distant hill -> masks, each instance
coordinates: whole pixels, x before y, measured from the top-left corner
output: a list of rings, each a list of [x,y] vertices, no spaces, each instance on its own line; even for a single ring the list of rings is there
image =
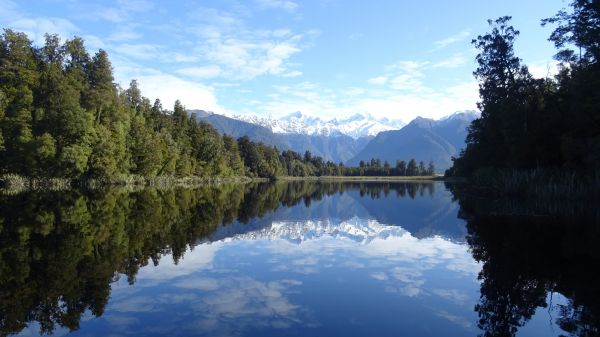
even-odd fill
[[[262,126],[227,117],[225,116],[202,110],[188,110],[189,113],[195,115],[197,120],[205,122],[211,125],[222,134],[227,134],[236,138],[247,136],[254,141],[261,142],[268,145],[275,146],[282,151],[291,147],[285,145],[281,138],[276,135],[269,129]]]
[[[418,161],[424,161],[426,164],[433,159],[437,171],[441,172],[452,165],[451,157],[456,156],[465,145],[465,140],[467,133],[467,128],[471,121],[479,117],[475,111],[467,111],[454,114],[440,120],[435,120],[418,117],[400,130],[387,131],[381,132],[364,147],[359,153],[345,164],[355,166],[362,160],[368,161],[372,158],[377,158],[383,161],[387,160],[393,167],[398,159],[407,161],[413,158]]]
[[[288,133],[286,134],[277,134],[291,149],[302,154],[307,150],[314,154],[322,157],[326,160],[329,160],[337,163],[346,161],[354,157],[373,137],[368,136],[355,139],[349,136],[339,134],[334,136],[314,135]]]

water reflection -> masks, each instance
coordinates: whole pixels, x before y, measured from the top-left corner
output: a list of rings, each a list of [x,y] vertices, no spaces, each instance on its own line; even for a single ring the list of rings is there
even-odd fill
[[[589,336],[598,336],[600,332],[600,279],[595,271],[600,265],[600,211],[594,203],[583,201],[568,203],[560,201],[489,200],[469,194],[468,190],[454,187],[454,192],[460,202],[461,216],[467,220],[468,240],[474,258],[483,264],[479,277],[481,281],[480,300],[475,309],[479,317],[478,324],[483,336],[513,336],[524,329],[539,309],[544,308],[551,326],[557,325],[554,335]],[[553,303],[553,298],[567,298],[563,303]]]
[[[337,222],[335,227],[349,220],[358,226],[361,217],[377,219],[378,214],[369,215],[375,205],[365,201],[384,200],[389,202],[376,209],[388,224],[404,224],[412,221],[406,218],[408,211],[389,216],[384,210],[411,207],[410,203],[394,205],[393,201],[403,196],[411,200],[432,199],[436,192],[433,184],[321,184],[299,182],[284,184],[262,184],[238,186],[207,187],[195,190],[174,190],[168,191],[149,189],[131,192],[123,190],[28,193],[0,196],[0,327],[2,335],[17,333],[35,321],[40,333],[51,333],[57,329],[77,330],[89,315],[100,317],[106,312],[111,290],[124,282],[134,284],[139,276],[144,278],[136,284],[135,291],[172,277],[188,275],[183,259],[192,263],[193,272],[212,265],[221,241],[231,240],[255,229],[273,225],[284,227],[293,220],[321,220]],[[423,202],[426,207],[417,207],[433,215],[426,223],[430,228],[444,227],[446,219],[456,223],[456,218],[435,215],[447,213],[447,202],[440,204]],[[115,326],[137,322],[139,318],[117,318],[110,309],[105,318]],[[286,281],[279,284],[266,283],[262,289],[275,294],[294,284]],[[308,270],[312,252],[306,250],[304,260],[299,258],[289,265],[298,265],[297,271]],[[220,284],[240,289],[238,283],[259,284],[239,277]],[[124,307],[148,308],[148,304],[142,301]],[[296,308],[283,301],[275,302],[277,308]],[[377,229],[380,235],[391,235],[387,229],[380,225]],[[288,263],[280,263],[269,268],[282,270]],[[156,266],[160,263],[160,268],[141,268],[150,263]],[[224,306],[214,306],[210,311],[214,313]],[[224,294],[232,294],[231,289],[223,289]],[[405,234],[404,230],[395,227],[397,233]],[[285,319],[272,323],[282,326]],[[244,292],[242,298],[251,299],[250,295]],[[267,305],[266,312],[277,312]],[[114,290],[112,302],[118,302]],[[171,261],[160,261],[166,255]],[[262,293],[255,291],[257,300]],[[322,237],[323,232],[312,235]],[[271,247],[271,254],[278,249]],[[361,228],[372,230],[368,225]],[[186,253],[190,247],[195,251]],[[386,198],[391,194],[397,197]],[[346,232],[351,236],[357,233]]]
[[[475,332],[472,304],[476,299],[478,265],[472,259],[466,246],[437,236],[420,240],[401,228],[355,217],[346,221],[275,221],[261,227],[218,239],[206,238],[180,260],[177,266],[164,261],[156,268],[144,268],[137,274],[136,293],[122,283],[114,287],[108,314],[93,322],[94,331],[112,332],[115,324],[104,317],[116,316],[127,323],[119,333],[134,331],[146,334],[173,332],[184,335],[262,336],[271,334],[328,336],[335,334],[358,336],[371,332],[379,336],[394,335],[399,331],[420,335],[425,333],[434,334],[457,330],[453,335],[468,336]],[[417,312],[428,319],[416,322],[410,312]],[[428,322],[435,322],[436,328],[429,332]],[[381,325],[373,326],[373,321],[383,321]]]
[[[71,332],[75,335],[220,335],[224,336],[307,335],[318,336],[415,335],[475,336],[551,335],[598,336],[600,295],[598,277],[591,273],[599,264],[600,217],[596,208],[584,205],[536,204],[474,197],[461,188],[431,183],[292,183],[233,185],[186,190],[123,190],[32,193],[0,196],[0,335]]]

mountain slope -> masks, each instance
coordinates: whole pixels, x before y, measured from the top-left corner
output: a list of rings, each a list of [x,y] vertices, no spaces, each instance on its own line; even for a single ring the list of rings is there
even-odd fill
[[[399,130],[381,132],[362,149],[355,157],[348,161],[347,165],[357,166],[361,160],[369,161],[372,157],[388,161],[391,165],[395,165],[397,159],[407,161],[413,158],[418,161],[428,162],[433,160],[437,171],[441,172],[452,165],[451,157],[457,155],[464,146],[467,132],[467,127],[473,119],[477,118],[477,114],[473,112],[460,112],[438,121],[419,117],[412,121],[406,126]]]
[[[247,136],[254,141],[261,142],[268,145],[276,146],[280,149],[285,149],[289,148],[281,139],[267,128],[257,125],[230,118],[225,116],[199,110],[190,110],[189,113],[195,113],[196,119],[210,124],[222,134],[227,134],[236,138]]]
[[[345,162],[355,156],[368,142],[373,137],[363,137],[358,139],[354,139],[345,135],[330,136],[297,134],[290,133],[288,134],[278,134],[283,141],[293,150],[302,154],[307,150],[315,155],[323,157],[325,161],[329,160],[335,162]]]

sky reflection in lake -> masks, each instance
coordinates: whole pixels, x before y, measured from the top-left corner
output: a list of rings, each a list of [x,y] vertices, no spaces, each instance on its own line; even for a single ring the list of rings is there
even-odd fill
[[[391,184],[319,186],[305,185],[255,186],[243,191],[225,191],[137,193],[126,196],[131,210],[123,222],[130,239],[124,266],[104,264],[111,249],[94,254],[96,263],[91,270],[105,266],[121,271],[110,285],[106,306],[93,316],[87,309],[70,335],[76,336],[358,336],[475,336],[519,327],[516,336],[555,336],[563,332],[555,322],[565,322],[567,310],[581,310],[553,289],[562,289],[553,282],[545,283],[543,270],[528,273],[532,266],[511,256],[519,252],[502,252],[503,242],[515,242],[527,227],[515,222],[512,226],[522,232],[502,231],[503,226],[512,223],[491,215],[481,221],[471,218],[468,223],[459,217],[459,204],[442,184]],[[148,218],[146,211],[162,219],[151,229],[152,239],[144,238],[149,233],[134,231]],[[33,319],[19,335],[37,335],[41,325]],[[104,210],[93,205],[116,205],[105,198],[87,201],[87,210]],[[63,318],[52,327],[55,336],[69,333]],[[79,297],[93,309],[95,301],[83,288]],[[102,286],[91,278],[92,293],[103,297]],[[508,316],[501,314],[505,307],[523,311],[523,315]],[[505,241],[494,240],[494,229],[506,235]],[[122,240],[115,227],[108,241]],[[515,262],[515,272],[497,268]],[[237,208],[228,209],[229,200],[236,200]],[[168,235],[160,228],[169,222]],[[535,244],[528,255],[541,250]],[[75,214],[68,208],[59,214]],[[116,218],[111,214],[106,219],[114,222]],[[75,229],[79,230],[81,220],[77,220]],[[533,291],[527,284],[539,285]],[[95,240],[105,239],[97,233]]]
[[[437,235],[417,238],[398,224],[415,215],[407,212],[405,217],[395,217],[396,223],[381,223],[368,213],[369,204],[396,202],[400,200],[396,195],[375,199],[359,195],[356,190],[313,201],[308,208],[303,204],[281,209],[244,224],[236,223],[220,228],[184,255],[177,265],[164,258],[157,267],[145,267],[139,271],[134,287],[121,280],[113,285],[111,301],[104,316],[87,323],[95,334],[166,334],[226,336],[265,335],[395,335],[400,331],[414,335],[437,335],[449,331],[458,336],[475,334],[473,304],[478,300],[478,283],[476,279],[480,267],[472,258],[466,245]],[[407,203],[432,216],[456,210],[449,199],[439,202],[446,192],[442,190],[435,194],[409,199]],[[452,213],[452,221],[461,223]],[[347,206],[337,212],[340,204]],[[428,224],[435,224],[433,217]]]

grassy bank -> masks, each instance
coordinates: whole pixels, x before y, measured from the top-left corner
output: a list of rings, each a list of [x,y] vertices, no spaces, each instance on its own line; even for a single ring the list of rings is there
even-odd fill
[[[263,181],[268,181],[268,179],[260,178],[250,178],[242,176],[228,177],[182,177],[168,176],[146,177],[132,175],[98,179],[79,179],[57,178],[40,178],[28,177],[12,174],[0,175],[0,189],[13,191],[36,190],[64,190],[72,188],[101,188],[111,186],[134,187],[150,187],[161,188],[184,187],[191,188],[211,184],[234,183],[243,183]]]
[[[233,183],[264,182],[269,182],[268,178],[251,178],[243,176],[227,177],[183,177],[167,176],[147,177],[132,175],[98,179],[40,178],[27,177],[14,174],[5,174],[0,177],[0,189],[15,191],[34,190],[64,190],[72,188],[100,188],[110,186],[133,187],[152,187],[161,188],[184,187],[190,188],[210,184]],[[346,181],[361,182],[400,182],[423,181],[440,180],[444,178],[437,176],[322,176],[299,177],[283,176],[276,179],[280,181],[331,181],[342,182]]]

